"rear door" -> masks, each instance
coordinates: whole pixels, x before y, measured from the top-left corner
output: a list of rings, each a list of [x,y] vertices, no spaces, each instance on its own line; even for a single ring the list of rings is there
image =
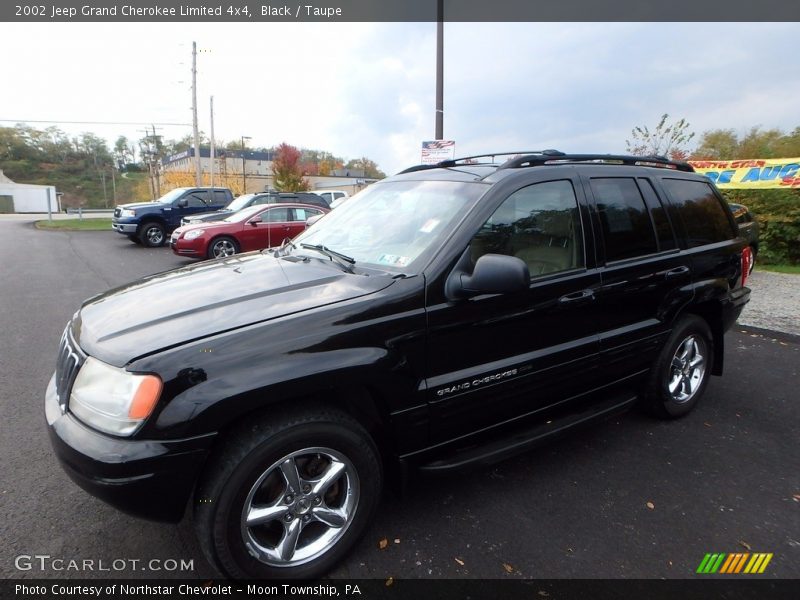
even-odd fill
[[[259,250],[279,245],[285,238],[290,236],[292,224],[290,213],[291,209],[285,206],[281,206],[268,209],[245,224],[241,236],[242,251]]]
[[[584,176],[584,183],[592,202],[598,239],[598,259],[605,267],[602,271],[602,284],[597,293],[599,335],[601,351],[602,373],[605,383],[612,383],[646,372],[660,349],[668,333],[672,316],[692,298],[691,261],[680,248],[665,199],[660,197],[651,177],[643,175],[642,169],[630,170],[620,167],[607,167]]]
[[[448,302],[441,279],[430,282],[427,294],[429,326],[429,376],[427,382],[434,442],[441,442],[544,409],[580,395],[594,387],[597,351],[597,314],[593,297],[601,279],[594,265],[591,230],[578,177],[565,169],[561,178],[543,181],[534,170],[522,177],[517,186],[493,202],[494,212],[474,233],[467,250],[473,263],[487,253],[513,255],[528,263],[531,276],[529,289],[521,293],[489,294]]]
[[[291,209],[290,220],[291,218],[290,229],[288,233],[288,237],[292,238],[305,230],[307,220],[312,217],[322,214],[324,212],[315,208],[296,207]]]

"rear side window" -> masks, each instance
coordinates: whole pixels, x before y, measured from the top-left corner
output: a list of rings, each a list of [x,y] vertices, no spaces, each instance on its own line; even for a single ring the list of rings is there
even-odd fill
[[[681,218],[687,234],[687,242],[689,247],[695,247],[731,239],[737,235],[720,200],[716,195],[710,185],[704,182],[687,180],[664,178],[663,184],[667,191]]]
[[[634,178],[592,178],[591,185],[600,218],[605,247],[606,261],[608,262],[656,253],[658,249],[655,233],[648,209]]]
[[[213,190],[214,198],[214,202],[218,204],[226,204],[229,199],[229,195],[226,191],[222,190]]]

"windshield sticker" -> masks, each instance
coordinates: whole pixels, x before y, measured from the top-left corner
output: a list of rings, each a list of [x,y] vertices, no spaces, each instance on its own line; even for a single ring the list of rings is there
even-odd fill
[[[404,266],[408,265],[410,261],[409,257],[388,254],[384,254],[379,257],[377,263],[395,266]]]
[[[437,227],[440,222],[438,219],[430,219],[425,222],[419,231],[423,233],[429,233],[433,231]]]

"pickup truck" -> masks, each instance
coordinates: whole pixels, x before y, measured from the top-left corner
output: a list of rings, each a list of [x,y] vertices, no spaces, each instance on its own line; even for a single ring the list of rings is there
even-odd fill
[[[134,203],[122,205],[115,208],[112,220],[112,229],[135,242],[150,247],[155,247],[163,245],[171,232],[179,226],[182,218],[197,214],[221,209],[233,200],[232,191],[226,188],[192,187],[174,189],[152,202]]]

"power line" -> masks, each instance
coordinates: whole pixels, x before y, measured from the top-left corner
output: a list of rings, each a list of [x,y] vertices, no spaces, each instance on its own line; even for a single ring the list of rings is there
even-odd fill
[[[0,122],[31,123],[47,123],[70,124],[84,124],[107,125],[137,125],[150,126],[154,125],[163,126],[176,126],[185,127],[192,125],[189,123],[180,123],[126,122],[96,121],[75,121],[53,120],[40,120],[18,119],[0,119]]]

